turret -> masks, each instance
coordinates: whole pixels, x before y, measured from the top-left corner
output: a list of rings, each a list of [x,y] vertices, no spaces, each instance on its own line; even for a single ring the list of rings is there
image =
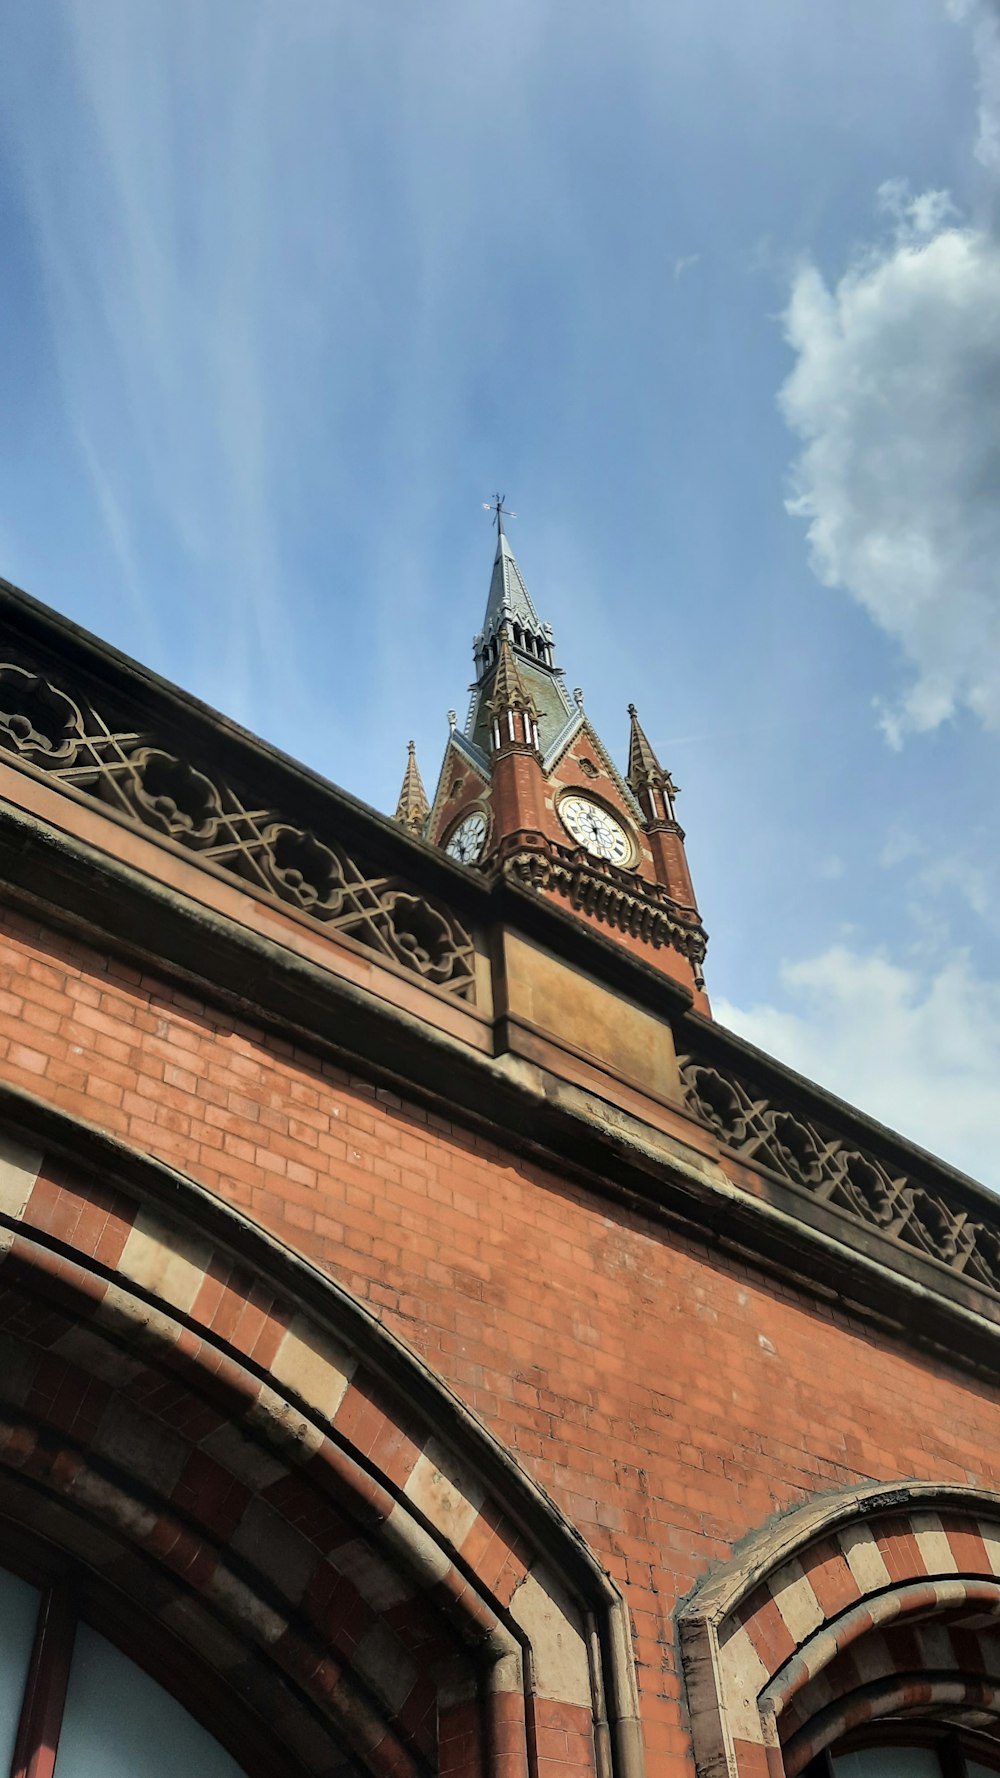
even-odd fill
[[[467,722],[461,729],[452,714],[440,779],[424,832],[461,864],[508,876],[551,899],[689,988],[699,1009],[708,1012],[700,970],[705,944],[673,804],[678,790],[650,746],[632,706],[628,773],[623,777],[590,723],[580,694],[570,696],[557,663],[552,628],[540,619],[505,533],[503,500],[499,495],[492,504],[497,526],[497,540],[483,625],[473,643],[475,673]]]
[[[537,829],[543,819],[544,779],[542,772],[537,708],[521,677],[508,633],[502,628],[499,638],[499,654],[485,707],[489,714],[489,745],[496,836]]]
[[[508,636],[502,631],[497,669],[486,705],[491,717],[490,738],[493,759],[512,749],[539,754],[538,711],[521,678]]]

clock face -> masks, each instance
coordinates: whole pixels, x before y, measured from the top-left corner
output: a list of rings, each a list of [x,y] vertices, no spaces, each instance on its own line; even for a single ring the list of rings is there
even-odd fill
[[[560,801],[558,811],[561,820],[573,839],[595,857],[620,865],[626,865],[632,856],[632,848],[627,832],[620,822],[603,806],[580,794],[566,796]]]
[[[481,810],[474,810],[458,823],[448,839],[445,849],[448,855],[465,864],[473,864],[479,861],[484,849],[487,835],[487,818]]]

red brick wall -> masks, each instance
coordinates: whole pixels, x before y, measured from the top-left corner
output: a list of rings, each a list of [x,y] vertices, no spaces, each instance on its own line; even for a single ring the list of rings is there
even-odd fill
[[[120,1135],[221,1193],[364,1299],[444,1376],[555,1497],[624,1588],[633,1614],[651,1771],[687,1749],[670,1615],[674,1603],[733,1541],[791,1502],[863,1478],[919,1477],[1000,1487],[1000,1416],[995,1391],[913,1357],[855,1323],[523,1162],[372,1086],[15,916],[0,925],[0,1076]]]

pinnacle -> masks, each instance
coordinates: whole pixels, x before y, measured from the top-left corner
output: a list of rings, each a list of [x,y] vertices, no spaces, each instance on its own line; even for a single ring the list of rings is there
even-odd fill
[[[673,789],[669,774],[661,765],[639,721],[636,706],[630,703],[628,710],[631,722],[627,779],[630,788],[637,794],[641,788],[651,786],[658,789],[667,788]]]
[[[430,807],[417,762],[414,740],[408,742],[408,758],[394,819],[408,831],[418,837],[422,835]]]
[[[499,657],[491,695],[488,701],[488,708],[496,715],[514,710],[528,711],[533,715],[537,715],[536,707],[522,680],[508,636],[504,633],[501,637]]]

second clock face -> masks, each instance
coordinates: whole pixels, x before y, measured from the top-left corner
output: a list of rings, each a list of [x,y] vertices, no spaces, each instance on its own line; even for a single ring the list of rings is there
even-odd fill
[[[450,856],[465,864],[477,863],[484,850],[487,834],[487,818],[481,810],[474,810],[460,821],[448,838],[445,849]]]
[[[602,805],[582,795],[575,794],[562,797],[558,809],[560,818],[572,838],[594,856],[619,865],[626,865],[633,854],[626,828]]]

